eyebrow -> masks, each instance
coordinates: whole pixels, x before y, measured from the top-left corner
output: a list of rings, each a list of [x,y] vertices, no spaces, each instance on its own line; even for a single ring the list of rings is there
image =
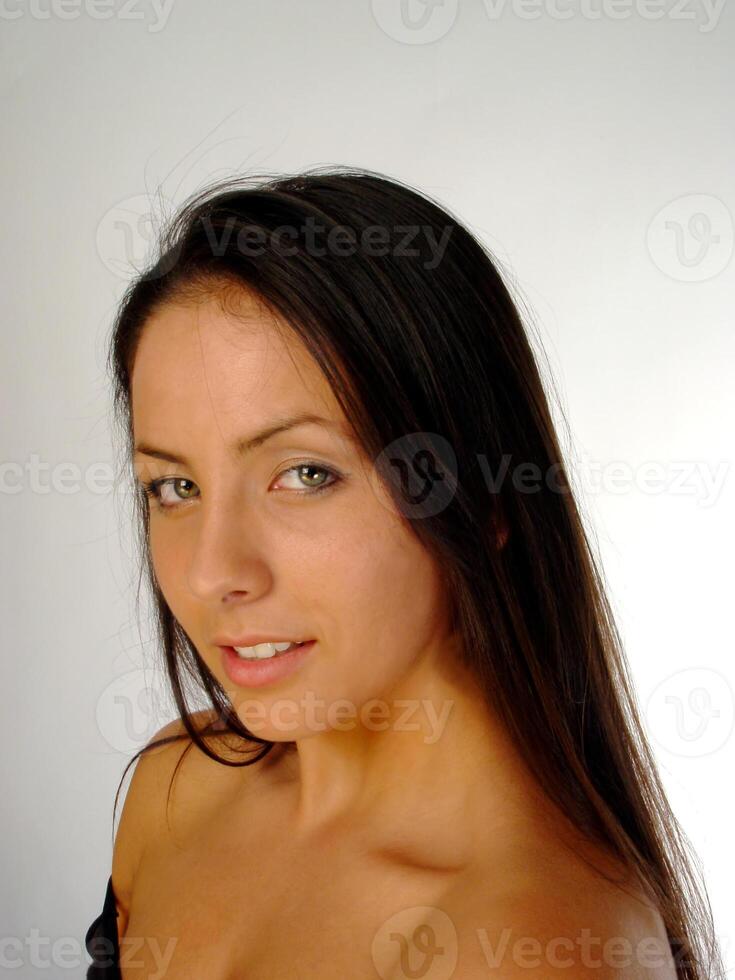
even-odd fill
[[[264,444],[267,440],[284,431],[307,424],[314,424],[330,428],[341,430],[348,438],[352,438],[345,425],[339,421],[328,419],[309,413],[300,413],[296,415],[274,419],[267,426],[251,436],[238,438],[232,448],[236,455],[243,456]],[[135,453],[149,456],[186,466],[190,465],[185,457],[166,450],[160,449],[144,442],[140,442],[135,445]]]

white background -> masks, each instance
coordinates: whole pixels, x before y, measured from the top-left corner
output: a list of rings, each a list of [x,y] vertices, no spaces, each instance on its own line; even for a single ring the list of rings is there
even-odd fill
[[[112,798],[125,762],[173,713],[170,705],[146,696],[145,686],[162,691],[143,604],[141,623],[134,604],[137,576],[127,500],[109,489],[116,470],[104,361],[112,314],[134,264],[142,264],[156,201],[177,205],[204,183],[237,171],[291,172],[321,163],[366,166],[406,181],[448,205],[494,251],[536,326],[571,430],[568,448],[593,537],[600,550],[641,704],[670,800],[701,861],[728,964],[735,969],[732,828],[735,743],[733,736],[734,368],[733,282],[735,9],[700,0],[448,1],[437,7],[398,2],[239,0],[110,3],[1,0],[2,68],[2,345],[3,689],[2,936],[21,940],[23,965],[9,976],[80,976],[42,946],[33,966],[28,936],[80,941],[101,906],[110,866]]]

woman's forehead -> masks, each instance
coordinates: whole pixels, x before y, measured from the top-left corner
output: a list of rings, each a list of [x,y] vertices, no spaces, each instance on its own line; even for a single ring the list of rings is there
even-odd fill
[[[131,407],[134,418],[164,411],[182,414],[205,402],[220,415],[240,419],[253,415],[260,417],[266,404],[273,413],[311,410],[336,420],[344,420],[341,408],[320,368],[296,335],[273,323],[272,317],[249,317],[244,322],[221,309],[215,300],[205,304],[179,306],[172,304],[163,307],[146,323],[140,339],[131,378]]]

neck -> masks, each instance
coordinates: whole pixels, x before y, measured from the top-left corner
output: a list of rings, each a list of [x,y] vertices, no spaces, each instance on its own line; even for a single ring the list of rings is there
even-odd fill
[[[541,803],[534,784],[501,726],[495,721],[475,679],[455,656],[452,662],[424,659],[381,701],[382,713],[349,715],[349,723],[289,743],[278,753],[274,766],[289,795],[289,832],[296,838],[311,839],[344,829],[359,830],[398,855],[407,846],[422,860],[430,858],[437,866],[462,867],[487,839],[497,842],[504,830],[530,814]]]

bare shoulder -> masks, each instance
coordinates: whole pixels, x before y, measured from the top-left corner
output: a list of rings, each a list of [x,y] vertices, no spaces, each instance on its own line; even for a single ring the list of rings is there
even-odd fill
[[[477,980],[490,974],[514,980],[550,980],[554,977],[583,980],[678,980],[664,924],[657,909],[628,878],[624,891],[592,873],[576,870],[564,875],[553,875],[550,867],[536,867],[513,875],[500,882],[487,876],[466,880],[453,889],[442,906],[456,931],[457,966],[452,980]]]
[[[121,812],[114,842],[111,877],[120,915],[119,932],[123,934],[129,910],[135,876],[146,849],[164,829],[169,788],[178,764],[180,773],[186,764],[182,757],[193,744],[181,719],[174,719],[156,732],[134,764]],[[214,720],[214,712],[206,709],[192,714],[190,720],[199,732],[206,730],[207,725]],[[164,739],[171,739],[163,744],[156,744]]]

